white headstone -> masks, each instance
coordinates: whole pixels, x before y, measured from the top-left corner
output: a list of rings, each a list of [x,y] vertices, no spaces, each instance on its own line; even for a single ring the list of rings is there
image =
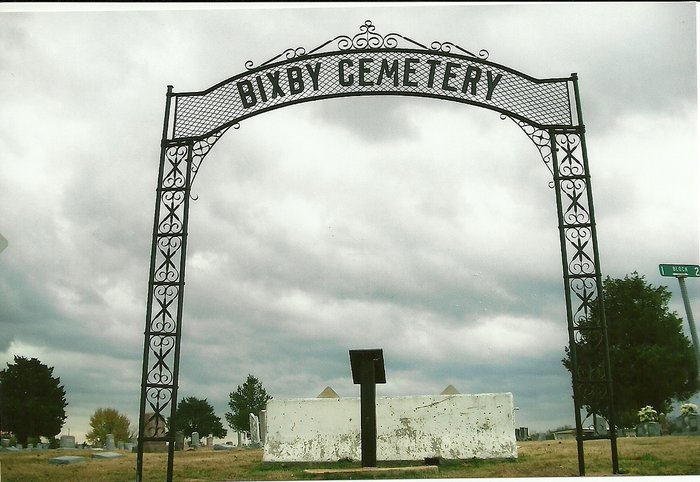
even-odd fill
[[[193,448],[197,448],[200,446],[199,433],[197,432],[192,432],[191,437],[191,445]]]
[[[256,415],[251,413],[249,416],[250,429],[251,439],[251,443],[255,446],[260,445],[260,439],[259,420]]]

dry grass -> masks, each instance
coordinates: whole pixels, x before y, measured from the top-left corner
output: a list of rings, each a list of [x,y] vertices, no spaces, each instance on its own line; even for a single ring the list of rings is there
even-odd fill
[[[18,453],[0,452],[0,482],[72,482],[76,481],[103,482],[126,482],[135,480],[136,468],[136,454],[123,452],[124,457],[111,460],[92,460],[90,452],[62,450]],[[354,467],[360,465],[347,462],[335,464],[266,464],[261,461],[263,451],[246,449],[223,451],[202,449],[195,451],[177,452],[174,463],[174,481],[201,482],[243,480],[287,480],[321,478],[303,473],[306,468]],[[475,478],[560,477],[578,476],[577,444],[572,440],[519,443],[518,458],[514,460],[490,460],[442,461],[438,473],[430,473],[430,478]],[[625,475],[641,476],[650,475],[700,475],[700,437],[670,436],[666,437],[618,439],[619,459],[620,467]],[[586,474],[594,476],[611,475],[610,441],[600,440],[585,442]],[[144,481],[165,481],[167,454],[144,454]],[[62,455],[78,455],[88,457],[84,463],[72,465],[49,465],[48,459]],[[383,478],[421,478],[425,475],[406,473],[400,474],[393,473]],[[380,462],[378,466],[390,466],[395,464]],[[351,478],[347,475],[323,478]],[[368,479],[367,474],[355,478]]]

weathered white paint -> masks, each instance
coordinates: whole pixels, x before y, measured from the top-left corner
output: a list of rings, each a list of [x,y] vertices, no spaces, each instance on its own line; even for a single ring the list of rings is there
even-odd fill
[[[411,397],[377,397],[377,460],[422,460],[428,457],[441,457],[446,459],[493,458],[517,458],[513,416],[513,398],[511,393],[496,394],[415,396]],[[360,398],[270,400],[267,405],[267,437],[262,460],[272,462],[297,462],[336,461],[342,459],[361,460],[360,425]]]

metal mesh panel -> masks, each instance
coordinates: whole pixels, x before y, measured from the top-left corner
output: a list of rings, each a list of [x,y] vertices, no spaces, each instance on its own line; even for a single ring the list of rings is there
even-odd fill
[[[516,115],[535,125],[571,125],[571,112],[567,80],[535,81],[515,72],[473,59],[430,51],[425,52],[385,50],[341,52],[323,56],[299,58],[237,77],[205,94],[177,94],[174,138],[198,137],[212,132],[223,125],[287,104],[319,98],[355,95],[389,94],[423,96],[477,104]],[[289,73],[300,72],[303,89],[297,93],[291,93]],[[245,107],[238,84],[244,85],[255,98],[255,105]],[[383,63],[388,67],[398,67],[395,75],[381,75]],[[366,72],[361,86],[360,59],[369,59],[364,61]],[[416,59],[407,66],[415,71],[405,74],[406,59]],[[464,81],[468,71],[470,76],[479,78],[472,84]],[[352,65],[344,64],[344,74],[339,73],[340,61],[351,61]],[[309,69],[318,69],[316,86]],[[455,76],[445,80],[448,62],[452,64],[449,72]],[[490,97],[489,82],[496,84]],[[352,83],[346,86],[341,85],[341,80]],[[248,105],[254,99],[248,98]],[[278,86],[273,90],[273,82]]]

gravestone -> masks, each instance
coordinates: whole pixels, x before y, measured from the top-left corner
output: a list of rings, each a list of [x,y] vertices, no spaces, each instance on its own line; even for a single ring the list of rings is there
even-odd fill
[[[642,422],[635,427],[637,437],[655,437],[661,435],[661,425],[657,422]]]
[[[213,446],[213,450],[218,450],[216,451],[225,450],[232,450],[236,448],[235,446],[227,444],[216,444]]]
[[[10,444],[10,439],[8,438],[2,438],[0,441],[0,446],[2,446],[4,448],[8,448]]]
[[[608,430],[607,423],[603,417],[597,416],[594,419],[594,431],[595,435],[599,436],[603,436],[607,434]]]
[[[249,414],[249,419],[251,439],[251,445],[254,447],[260,447],[260,437],[259,420],[256,414]]]
[[[62,456],[49,459],[49,464],[63,465],[81,463],[85,461],[85,457],[79,456]]]
[[[209,447],[213,446],[213,436],[207,436],[206,441],[206,446]]]
[[[266,410],[262,410],[259,415],[259,419],[260,423],[259,422],[260,436],[260,441],[261,445],[265,445],[266,435],[266,429],[267,427],[266,418],[267,413]]]
[[[516,440],[519,441],[527,441],[529,438],[529,428],[527,427],[521,427],[515,429]]]
[[[238,447],[242,447],[243,446],[243,442],[242,433],[239,431],[237,431],[237,445]]]
[[[115,444],[114,435],[112,434],[106,434],[105,449],[108,450],[114,450],[115,448]]]
[[[152,412],[144,415],[145,420],[144,433],[144,437],[165,437],[166,431],[165,418]],[[143,446],[143,452],[167,452],[167,445],[165,442],[157,441],[144,441]]]
[[[191,444],[190,444],[192,448],[199,448],[200,445],[199,434],[198,432],[192,432],[191,437]]]
[[[672,424],[674,434],[696,434],[698,431],[698,414],[689,414],[676,417]]]
[[[665,413],[660,413],[659,416],[659,421],[661,428],[661,435],[668,435],[670,432],[669,426],[668,419]]]
[[[121,454],[114,452],[107,451],[103,452],[97,452],[93,454],[93,458],[96,459],[114,459],[123,457],[123,454]]]
[[[182,431],[177,431],[175,435],[175,450],[181,451],[184,450],[185,444],[185,439],[184,432]]]

